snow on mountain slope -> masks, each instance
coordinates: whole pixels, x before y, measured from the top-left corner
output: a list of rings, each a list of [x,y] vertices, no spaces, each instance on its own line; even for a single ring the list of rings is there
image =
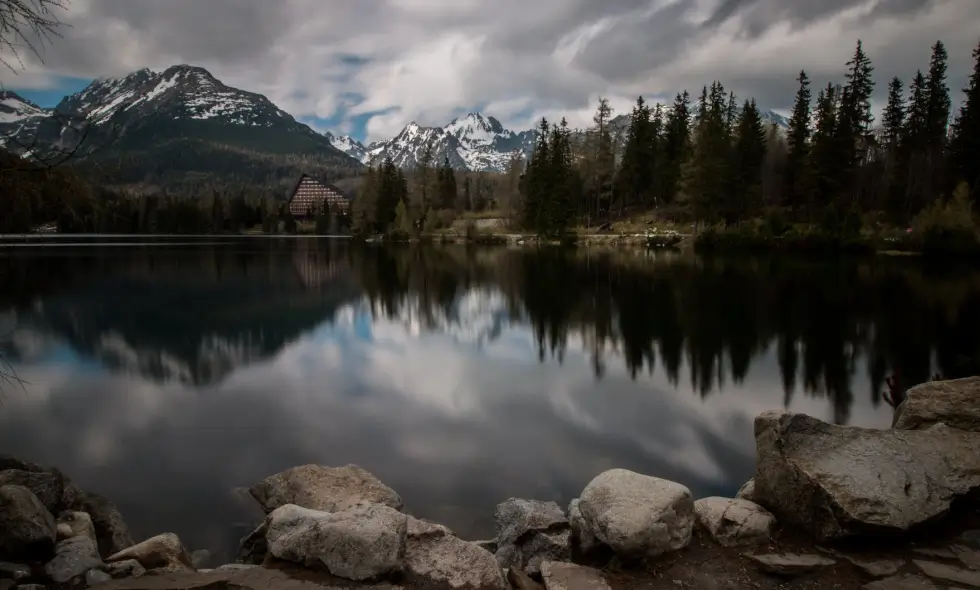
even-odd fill
[[[504,171],[513,156],[527,157],[533,147],[536,135],[534,131],[515,132],[505,129],[497,119],[477,113],[470,113],[464,117],[455,119],[444,127],[425,127],[414,122],[409,124],[395,137],[366,146],[348,136],[336,137],[328,135],[333,146],[365,163],[377,164],[389,158],[398,166],[406,168],[414,167],[424,152],[426,145],[431,145],[434,164],[441,164],[446,158],[454,169],[476,171]]]
[[[123,77],[96,80],[81,92],[67,97],[56,107],[57,111],[83,117],[91,124],[100,125],[122,116],[144,116],[150,114],[163,114],[173,119],[186,120],[211,120],[234,125],[265,126],[285,125],[296,128],[305,127],[262,95],[241,90],[224,85],[203,68],[185,65],[177,65],[160,72],[143,69]]]
[[[0,90],[0,146],[7,146],[8,142],[13,144],[18,141],[31,143],[39,124],[50,115],[50,111],[45,109],[9,90]]]

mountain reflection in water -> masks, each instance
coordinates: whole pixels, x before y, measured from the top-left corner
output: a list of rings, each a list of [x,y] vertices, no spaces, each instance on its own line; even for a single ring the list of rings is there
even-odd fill
[[[787,258],[701,259],[677,254],[572,252],[421,246],[359,249],[343,241],[315,239],[229,239],[217,244],[175,244],[135,248],[0,248],[0,351],[28,383],[24,390],[5,388],[0,413],[0,451],[55,465],[117,503],[138,537],[173,530],[193,549],[206,547],[227,558],[256,515],[230,491],[294,464],[361,464],[400,492],[413,513],[448,524],[466,538],[492,536],[492,507],[511,495],[568,502],[597,473],[614,465],[681,481],[698,496],[733,493],[753,472],[752,418],[763,410],[784,407],[836,422],[884,428],[892,412],[879,398],[885,376],[898,370],[906,383],[980,373],[980,272],[923,269],[918,261],[890,260],[813,262]]]

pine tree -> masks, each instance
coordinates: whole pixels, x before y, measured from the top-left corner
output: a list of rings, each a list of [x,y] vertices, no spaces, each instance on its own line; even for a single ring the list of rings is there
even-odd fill
[[[527,229],[540,231],[543,226],[543,205],[550,180],[549,176],[551,159],[549,142],[550,136],[550,126],[544,117],[539,121],[537,142],[529,159],[521,187],[522,202],[521,225]]]
[[[682,168],[687,160],[690,147],[690,97],[687,90],[676,96],[667,119],[664,134],[664,165],[659,175],[660,196],[664,203],[671,203],[676,195],[682,175]]]
[[[730,180],[730,139],[727,123],[727,99],[723,86],[717,81],[702,95],[700,111],[692,143],[691,157],[684,167],[684,190],[693,203],[698,220],[715,222],[719,213],[725,213],[726,185]],[[730,220],[726,214],[725,219]]]
[[[657,139],[653,123],[650,118],[650,108],[640,96],[631,114],[626,143],[623,152],[621,165],[616,178],[617,200],[627,207],[632,204],[648,206],[653,204],[653,177],[656,161]]]
[[[786,169],[786,200],[788,205],[794,208],[802,208],[809,204],[811,197],[811,176],[809,162],[811,127],[811,102],[810,81],[805,71],[801,71],[797,79],[799,85],[789,123],[789,128],[787,136],[788,150]]]
[[[761,202],[762,166],[765,159],[767,143],[766,133],[758,107],[754,99],[745,102],[738,117],[731,162],[732,180],[729,191],[729,197],[726,209],[726,224],[732,224],[753,214],[758,208]]]
[[[900,150],[900,167],[905,170],[903,182],[904,188],[904,203],[906,216],[910,218],[929,201],[926,191],[928,187],[928,118],[929,98],[927,78],[918,70],[910,87],[910,94],[906,112],[906,118]]]
[[[455,172],[451,166],[447,155],[438,171],[438,199],[439,207],[443,209],[454,209],[458,196],[458,190]]]
[[[613,183],[615,171],[615,162],[612,138],[609,126],[613,111],[609,104],[608,99],[600,97],[593,120],[594,126],[587,131],[582,164],[587,203],[586,209],[590,220],[596,220],[611,213],[613,194]]]
[[[951,104],[949,89],[946,82],[948,55],[944,45],[940,40],[933,45],[927,82],[927,98],[925,152],[926,166],[923,194],[924,202],[928,203],[941,196],[945,184],[944,169]]]
[[[816,102],[816,122],[811,145],[809,166],[814,173],[814,196],[810,203],[810,220],[813,221],[818,210],[832,203],[838,194],[839,186],[838,146],[836,141],[838,122],[838,103],[839,89],[829,82],[827,87],[819,92]]]
[[[863,187],[859,175],[860,168],[866,161],[874,141],[870,130],[873,119],[870,101],[874,86],[872,77],[873,69],[870,59],[864,52],[862,41],[858,40],[854,55],[847,63],[849,69],[845,76],[847,81],[840,94],[838,122],[836,127],[840,173],[840,190],[851,195],[851,206],[859,201]]]
[[[965,100],[953,126],[953,134],[950,149],[950,163],[954,182],[965,182],[970,190],[970,196],[974,203],[980,202],[980,43],[973,52],[974,68],[967,86],[964,90]]]
[[[356,195],[351,204],[351,230],[356,235],[366,234],[374,230],[376,226],[376,221],[378,189],[378,176],[381,172],[369,164],[365,171],[363,181]]]
[[[883,186],[885,193],[885,209],[893,215],[900,211],[903,196],[902,181],[906,175],[901,166],[901,145],[905,123],[904,84],[899,78],[895,77],[890,82],[887,102],[883,113],[882,144],[882,154],[884,179]]]

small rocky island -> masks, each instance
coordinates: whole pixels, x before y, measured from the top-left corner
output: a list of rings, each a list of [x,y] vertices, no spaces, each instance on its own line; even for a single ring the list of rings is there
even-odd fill
[[[121,515],[107,499],[80,489],[59,470],[0,456],[0,590],[87,587],[108,590],[222,589],[415,588],[510,590],[781,589],[935,590],[980,588],[980,377],[925,384],[909,390],[889,431],[837,426],[800,414],[767,412],[756,418],[757,472],[734,498],[695,498],[683,484],[618,468],[598,474],[566,509],[551,501],[510,498],[496,507],[497,538],[483,541],[459,539],[448,527],[410,515],[397,492],[360,467],[298,466],[269,477],[248,490],[267,515],[242,541],[237,563],[204,570],[174,533],[164,533],[134,544]]]

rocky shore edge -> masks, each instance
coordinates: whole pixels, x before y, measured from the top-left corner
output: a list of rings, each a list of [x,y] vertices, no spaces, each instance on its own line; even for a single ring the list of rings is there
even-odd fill
[[[734,498],[695,498],[682,484],[617,468],[598,474],[566,509],[551,501],[511,498],[496,506],[497,537],[491,540],[466,541],[445,526],[408,515],[399,494],[362,467],[297,466],[267,478],[248,489],[267,516],[241,543],[238,562],[204,570],[175,534],[167,532],[134,544],[122,517],[109,500],[82,490],[60,471],[10,457],[0,457],[0,590],[89,587],[110,590],[257,588],[389,587],[507,590],[590,590],[680,588],[861,588],[868,590],[980,589],[980,377],[924,384],[909,390],[888,431],[832,425],[803,414],[767,411],[756,418],[757,471]]]

